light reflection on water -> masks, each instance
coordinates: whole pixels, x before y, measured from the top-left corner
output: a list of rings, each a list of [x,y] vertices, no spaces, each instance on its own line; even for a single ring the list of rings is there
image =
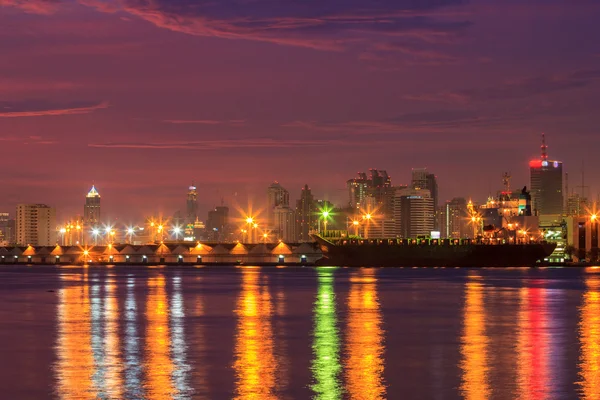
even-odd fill
[[[273,332],[271,317],[273,312],[273,308],[267,282],[261,280],[261,270],[243,268],[242,273],[242,289],[236,310],[238,325],[236,336],[234,369],[236,378],[235,398],[246,399],[276,399],[276,375],[277,367],[274,353]]]
[[[403,322],[417,312],[419,318],[435,318],[434,299],[424,308],[412,297],[410,308],[399,313],[385,305],[392,295],[400,299],[407,295],[393,278],[396,270],[320,268],[304,271],[299,285],[294,270],[271,270],[267,268],[240,268],[219,279],[220,291],[210,292],[213,271],[154,270],[136,274],[110,270],[69,269],[62,272],[57,293],[54,377],[56,385],[53,391],[59,399],[146,399],[225,398],[258,399],[293,398],[339,399],[430,398],[507,399],[597,398],[600,391],[600,275],[586,272],[570,281],[554,281],[543,276],[549,272],[539,272],[535,280],[515,276],[506,284],[495,280],[496,272],[473,270],[455,279],[448,300],[459,290],[464,294],[454,308],[445,308],[444,320],[456,325],[448,337],[430,335],[410,336],[407,341],[426,349],[446,346],[443,365],[423,352],[406,352],[403,335],[420,335],[419,330],[405,331]],[[444,366],[444,383],[424,382],[410,385],[388,365],[395,362],[424,370],[413,375],[436,378],[435,370]],[[231,325],[226,336],[213,335],[214,323]],[[226,310],[214,311],[226,297],[233,299]],[[443,293],[445,282],[439,280],[439,293]],[[404,393],[401,387],[411,387],[411,393]],[[456,384],[447,389],[454,376]],[[210,318],[219,315],[219,322]]]
[[[145,358],[145,363],[146,379],[144,387],[144,391],[147,398],[160,400],[158,399],[172,398],[176,393],[171,377],[174,371],[174,367],[170,352],[171,348],[171,344],[168,301],[166,291],[166,278],[162,275],[148,277],[148,293],[146,303],[146,316],[147,324]]]
[[[581,353],[579,363],[579,370],[580,380],[578,384],[580,391],[581,398],[586,399],[597,399],[600,394],[600,276],[596,274],[591,274],[587,276],[585,281],[587,290],[583,297],[583,302],[580,312],[580,321],[579,328],[581,348]]]
[[[549,373],[548,369],[549,365],[550,347],[551,342],[549,337],[547,315],[547,289],[539,287],[524,287],[519,290],[519,302],[517,353],[518,395],[520,399],[544,399],[549,398],[550,390]]]
[[[484,289],[483,285],[480,281],[481,277],[476,274],[470,275],[465,287],[464,322],[463,334],[461,338],[461,349],[462,359],[460,365],[462,372],[462,377],[461,392],[464,398],[469,400],[484,399],[489,398],[492,392],[489,383],[488,349],[489,345],[489,339],[486,333],[486,313],[484,301]]]
[[[94,369],[92,353],[90,347],[91,328],[90,323],[90,312],[89,291],[87,272],[80,277],[81,285],[74,285],[78,282],[69,275],[62,275],[63,285],[58,294],[59,299],[58,308],[58,336],[56,349],[58,360],[55,369],[57,376],[57,392],[60,398],[96,399],[96,391],[92,383],[92,376]]]
[[[321,268],[317,270],[318,278],[318,288],[313,310],[314,318],[313,344],[312,348],[314,357],[311,364],[314,382],[312,388],[317,399],[338,399],[342,392],[339,377],[341,369],[339,353],[340,347],[336,311],[336,299],[334,289],[334,269],[328,268]]]
[[[346,352],[347,356],[346,369],[347,391],[351,399],[384,399],[386,395],[386,388],[383,380],[384,368],[384,332],[382,328],[382,320],[376,285],[376,269],[362,269],[352,274],[350,282],[350,291],[348,299],[348,314]]]

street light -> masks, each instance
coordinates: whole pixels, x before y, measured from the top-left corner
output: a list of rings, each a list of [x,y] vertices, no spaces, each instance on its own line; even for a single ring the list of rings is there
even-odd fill
[[[358,220],[353,220],[352,223],[354,227],[355,231],[355,236],[358,236],[359,234],[359,226],[360,224]]]
[[[245,220],[247,224],[247,230],[246,230],[248,234],[246,239],[248,243],[252,243],[252,232],[253,226],[255,229],[258,225],[255,222],[255,221],[254,217],[250,216],[247,216],[246,220]]]
[[[129,243],[132,244],[133,242],[133,240],[132,239],[135,232],[135,228],[133,227],[128,227],[126,231],[128,236],[129,236]]]
[[[320,224],[321,217],[323,219],[324,227],[324,233],[328,232],[327,231],[327,227],[328,221],[333,215],[330,208],[326,205],[324,207],[319,210],[319,226]]]
[[[176,242],[179,238],[179,237],[182,232],[182,228],[179,226],[174,226],[172,229],[173,237],[174,235]]]
[[[92,235],[94,238],[94,244],[97,245],[98,243],[98,237],[100,234],[100,230],[98,228],[94,228],[93,230],[92,228]]]
[[[368,213],[363,216],[364,217],[362,218],[366,220],[365,231],[364,235],[366,239],[367,237],[368,239],[368,232],[370,224],[371,221],[373,217],[371,214],[372,213]]]

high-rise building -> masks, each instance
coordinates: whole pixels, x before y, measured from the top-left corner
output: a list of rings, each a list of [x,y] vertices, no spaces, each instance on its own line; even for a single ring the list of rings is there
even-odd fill
[[[438,211],[438,190],[437,177],[433,174],[429,173],[426,168],[414,168],[412,171],[411,187],[414,189],[425,189],[429,190],[434,206],[434,210]],[[436,218],[434,221],[434,229],[439,229]]]
[[[273,208],[274,228],[274,233],[277,238],[285,242],[296,242],[296,227],[295,214],[294,210],[284,205],[280,205]]]
[[[56,245],[57,237],[56,214],[55,209],[43,204],[18,204],[16,211],[16,243],[21,245],[44,246]]]
[[[567,206],[565,212],[567,216],[578,216],[585,215],[587,210],[590,208],[587,198],[583,197],[578,193],[571,193],[567,198]]]
[[[89,226],[93,226],[99,224],[101,215],[101,210],[100,206],[101,198],[95,186],[92,186],[86,197],[84,208],[84,223]]]
[[[208,212],[208,217],[206,225],[207,235],[210,240],[218,241],[225,240],[225,236],[228,228],[229,222],[229,208],[225,206],[216,206],[215,209]]]
[[[185,223],[193,225],[197,219],[198,215],[197,191],[196,187],[193,183],[188,189],[186,208],[186,219]]]
[[[392,186],[391,178],[385,170],[369,169],[369,175],[366,173],[358,173],[357,177],[347,181],[348,199],[348,206],[353,209],[362,209],[370,212],[376,210],[389,218],[393,212],[393,199],[396,188]]]
[[[445,229],[441,233],[442,237],[447,238],[458,239],[468,237],[470,232],[469,227],[469,223],[466,198],[454,198],[446,203],[444,209],[444,220],[442,221],[442,225]]]
[[[305,185],[302,189],[300,198],[296,203],[296,220],[298,240],[301,242],[305,242],[310,241],[310,233],[315,227],[317,218],[315,204],[315,200],[308,185]]]
[[[10,218],[9,212],[0,212],[0,243],[9,244],[13,244],[15,241],[15,220]]]
[[[394,204],[394,220],[396,221],[398,236],[405,238],[414,238],[418,236],[429,236],[434,228],[434,210],[433,199],[429,190],[417,188],[419,189],[402,189],[397,191]]]
[[[363,203],[365,198],[368,194],[369,182],[366,173],[359,173],[357,178],[354,178],[347,181],[348,199],[348,207],[355,209],[359,209]]]
[[[561,215],[563,212],[563,167],[562,162],[549,160],[545,140],[545,135],[542,133],[541,159],[530,161],[531,192],[533,213],[537,215]]]
[[[274,207],[282,206],[289,207],[289,192],[284,188],[276,181],[270,185],[267,190],[267,208],[266,212],[267,216],[267,223],[269,227],[276,227],[273,210],[276,208]]]

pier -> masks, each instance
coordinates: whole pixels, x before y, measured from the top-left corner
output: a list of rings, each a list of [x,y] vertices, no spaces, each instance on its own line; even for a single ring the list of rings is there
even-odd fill
[[[111,244],[99,246],[20,246],[0,247],[0,264],[69,264],[130,265],[153,264],[169,265],[173,264],[196,265],[237,265],[241,264],[254,265],[314,265],[316,261],[323,256],[317,243],[270,243],[254,244],[232,243],[183,243],[169,243],[134,245],[128,244]]]

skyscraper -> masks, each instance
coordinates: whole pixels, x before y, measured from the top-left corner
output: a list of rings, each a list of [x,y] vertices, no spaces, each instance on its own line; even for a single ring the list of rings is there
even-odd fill
[[[270,185],[267,190],[267,222],[269,227],[276,227],[273,211],[275,207],[281,206],[285,206],[289,207],[289,192],[285,189],[276,181]]]
[[[442,237],[447,238],[458,239],[468,237],[470,233],[467,205],[466,199],[462,198],[454,198],[450,201],[446,202],[444,209],[444,216],[443,227],[445,228],[441,233]]]
[[[21,245],[46,246],[55,245],[57,240],[56,221],[56,213],[55,209],[43,204],[18,204],[16,211],[16,242]]]
[[[308,185],[305,185],[301,192],[300,198],[296,203],[297,236],[300,242],[305,242],[310,240],[309,233],[314,226],[317,219],[315,204],[315,200]]]
[[[196,186],[193,183],[188,189],[186,208],[187,212],[186,213],[186,224],[194,224],[197,219],[198,215],[197,192]]]
[[[396,192],[394,207],[394,219],[396,222],[398,235],[404,238],[415,238],[418,236],[429,236],[434,227],[434,213],[433,200],[428,189],[401,189]]]
[[[369,212],[376,210],[380,213],[389,217],[393,212],[393,201],[395,189],[392,185],[391,179],[386,170],[370,169],[368,177],[366,173],[358,173],[358,177],[347,181],[347,186],[349,203],[349,207],[355,209],[368,209]]]
[[[274,222],[274,232],[277,238],[286,242],[296,242],[296,233],[295,214],[293,210],[287,206],[283,205],[279,205],[272,210],[273,214]]]
[[[10,218],[9,213],[5,212],[0,212],[0,242],[2,243],[11,244],[15,242],[15,220]]]
[[[84,223],[90,226],[96,225],[100,222],[101,212],[100,204],[101,200],[101,197],[96,189],[94,184],[86,196],[84,208]]]
[[[215,209],[208,212],[208,217],[206,227],[208,234],[209,240],[220,241],[225,240],[228,227],[229,223],[229,208],[225,206],[216,206]]]
[[[542,133],[541,158],[537,160],[530,161],[531,192],[533,213],[537,215],[561,215],[563,212],[563,181],[562,162],[558,161],[552,161],[548,159],[547,148],[545,141],[545,135]]]
[[[414,189],[425,189],[429,190],[433,202],[435,212],[438,210],[438,190],[437,177],[433,174],[429,173],[426,168],[413,168],[412,173],[411,187]],[[438,225],[437,218],[434,218],[434,229],[439,229]]]
[[[369,185],[366,173],[359,173],[357,178],[354,178],[347,181],[348,199],[348,205],[350,208],[359,209],[368,193],[368,189]]]

